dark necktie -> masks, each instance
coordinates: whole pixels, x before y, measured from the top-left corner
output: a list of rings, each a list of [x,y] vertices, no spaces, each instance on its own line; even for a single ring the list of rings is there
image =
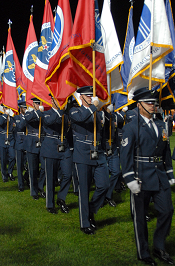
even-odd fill
[[[152,124],[153,123],[152,120],[149,121],[150,129],[151,130],[153,135],[156,137],[157,137],[155,130]]]

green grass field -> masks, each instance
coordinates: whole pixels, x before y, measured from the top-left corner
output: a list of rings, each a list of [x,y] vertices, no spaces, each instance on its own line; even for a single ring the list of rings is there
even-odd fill
[[[59,209],[57,215],[50,214],[46,211],[45,200],[41,198],[37,201],[34,201],[28,188],[23,192],[18,192],[17,178],[14,182],[3,183],[0,177],[0,266],[25,266],[29,265],[38,266],[103,266],[126,265],[145,265],[137,259],[133,225],[130,213],[129,190],[118,193],[114,192],[114,199],[117,203],[117,207],[113,208],[107,205],[100,209],[95,218],[97,222],[98,229],[95,235],[91,236],[83,234],[80,230],[79,221],[78,197],[73,194],[72,185],[69,191],[66,201],[70,209],[70,214],[63,214]],[[171,233],[166,242],[166,249],[175,261],[175,251],[174,247],[175,241],[175,214],[173,217]],[[150,211],[151,221],[148,223],[150,251],[152,248],[153,233],[156,225],[156,214],[154,211],[153,204],[150,204]],[[175,145],[175,134],[170,139],[172,151]],[[175,185],[172,189],[173,203],[175,207]],[[156,259],[155,259],[159,266],[165,264]],[[55,188],[58,192],[59,187]],[[17,175],[14,169],[14,175]],[[175,162],[173,161],[174,166],[175,168]]]

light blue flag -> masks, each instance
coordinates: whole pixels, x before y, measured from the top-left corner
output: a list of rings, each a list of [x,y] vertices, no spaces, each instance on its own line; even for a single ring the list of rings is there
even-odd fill
[[[168,20],[171,36],[172,42],[174,49],[173,51],[166,56],[165,61],[165,65],[169,65],[171,64],[175,65],[175,32],[173,16],[172,11],[171,5],[171,1],[169,0],[165,0],[165,4],[166,12]]]
[[[129,12],[128,18],[128,22],[125,40],[124,50],[123,57],[124,64],[122,64],[121,69],[121,74],[123,82],[124,90],[125,93],[126,91],[130,70],[132,62],[134,49],[135,44],[135,40],[133,22],[133,6],[131,6]],[[112,95],[112,103],[115,104],[115,110],[117,110],[121,108],[128,103],[128,98],[127,94],[115,93],[113,94]]]
[[[135,44],[135,40],[133,22],[133,8],[131,5],[128,18],[128,25],[125,39],[124,52],[123,57],[124,63],[121,67],[121,75],[123,80],[124,90],[126,92],[127,85],[130,71],[131,66],[133,57],[133,53]]]

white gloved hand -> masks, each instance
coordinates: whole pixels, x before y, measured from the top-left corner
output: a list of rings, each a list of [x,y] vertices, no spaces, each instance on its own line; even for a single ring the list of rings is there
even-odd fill
[[[128,188],[130,189],[133,194],[136,194],[140,192],[141,190],[141,184],[139,184],[137,180],[133,180],[135,181],[132,181],[128,183],[127,184]]]
[[[107,106],[107,108],[108,110],[106,111],[110,110],[108,111],[112,113],[114,109],[113,104],[109,104],[111,105]]]
[[[5,114],[9,115],[10,113],[10,109],[6,109],[5,112]]]
[[[128,106],[126,106],[121,109],[125,112],[128,111]]]
[[[99,104],[99,100],[97,96],[93,97],[91,97],[91,101],[92,105],[95,101],[98,101],[98,105]]]
[[[44,110],[44,106],[40,105],[42,106],[39,106],[39,109],[42,113]]]
[[[174,180],[173,178],[169,180],[170,185],[173,186],[171,185],[175,184],[175,178]]]

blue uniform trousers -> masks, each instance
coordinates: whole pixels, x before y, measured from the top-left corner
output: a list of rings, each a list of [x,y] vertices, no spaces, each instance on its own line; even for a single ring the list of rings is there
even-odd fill
[[[5,147],[0,147],[1,164],[1,171],[3,180],[7,180],[8,178],[8,174],[12,174],[13,169],[15,164],[15,151],[13,147],[12,146],[9,146]],[[8,165],[8,171],[7,168],[7,163]]]
[[[75,164],[73,162],[72,175],[73,189],[74,193],[78,193],[78,182],[77,173],[75,168]]]
[[[116,149],[112,155],[107,157],[107,162],[110,175],[111,173],[109,181],[110,185],[106,195],[106,198],[111,199],[112,199],[112,194],[115,187],[117,183],[118,179],[120,175],[120,162],[117,149]]]
[[[166,238],[169,233],[173,214],[173,207],[171,197],[171,187],[165,190],[160,187],[160,190],[155,192],[151,191],[142,191],[137,195],[131,193],[131,201],[133,212],[133,218],[135,233],[136,242],[138,258],[141,259],[151,256],[148,249],[148,233],[147,224],[145,216],[146,216],[147,207],[150,201],[151,196],[154,202],[154,206],[158,213],[156,231],[155,229],[153,244],[154,242],[154,248],[165,250],[164,243]]]
[[[72,176],[72,157],[67,157],[69,158],[59,159],[45,158],[45,162],[46,182],[46,207],[49,208],[53,208],[55,205],[54,197],[55,189],[55,180],[57,179],[58,175],[58,170],[60,166],[61,170],[61,174],[63,175],[63,177],[61,181],[60,189],[57,195],[57,198],[65,201],[70,185]]]
[[[27,156],[29,172],[30,186],[30,190],[31,196],[35,196],[39,194],[38,193],[39,191],[43,191],[45,179],[45,174],[44,159],[40,154],[36,154],[28,152],[27,151]],[[40,174],[39,171],[39,160],[41,164]]]
[[[19,189],[24,189],[23,173],[24,166],[25,152],[24,150],[16,150],[16,162],[17,166],[18,180],[18,185]]]
[[[106,195],[106,191],[108,190],[109,186],[109,174],[107,165],[106,162],[96,166],[77,163],[75,163],[76,170],[79,183],[79,209],[80,223],[80,227],[83,228],[90,227],[89,217],[89,213],[96,213],[103,203]],[[92,177],[93,179],[94,177],[96,188],[92,198],[90,202],[89,201],[89,195]]]

